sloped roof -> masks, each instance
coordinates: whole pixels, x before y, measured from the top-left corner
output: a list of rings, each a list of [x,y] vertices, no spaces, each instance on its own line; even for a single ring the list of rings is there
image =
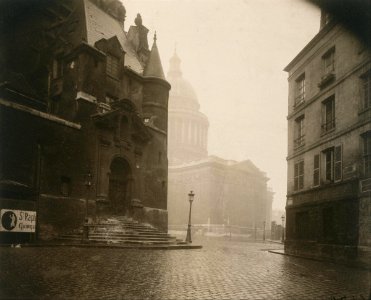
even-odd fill
[[[87,34],[87,40],[88,44],[94,46],[95,42],[103,38],[108,39],[116,35],[123,49],[126,53],[125,58],[125,66],[130,68],[136,72],[142,74],[143,72],[143,67],[140,62],[136,54],[136,53],[128,39],[125,31],[122,24],[114,18],[96,6],[95,4],[88,0],[84,0],[86,20]]]
[[[152,47],[146,67],[144,71],[144,76],[160,78],[164,80],[166,80],[164,74],[160,57],[156,42],[156,35],[155,33],[154,41]]]

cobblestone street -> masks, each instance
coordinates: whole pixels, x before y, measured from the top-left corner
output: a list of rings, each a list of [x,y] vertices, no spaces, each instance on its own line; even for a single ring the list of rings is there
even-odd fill
[[[1,268],[0,278],[1,298],[88,299],[261,299],[369,299],[370,273],[364,270],[270,253],[267,249],[282,249],[282,245],[269,243],[255,243],[213,240],[203,242],[204,248],[196,250],[140,250],[126,249],[61,247],[27,248],[0,248]]]

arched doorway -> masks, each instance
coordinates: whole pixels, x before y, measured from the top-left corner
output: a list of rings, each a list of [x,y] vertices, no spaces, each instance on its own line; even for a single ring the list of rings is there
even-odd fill
[[[132,174],[131,169],[128,163],[125,159],[121,158],[115,158],[112,162],[110,167],[109,184],[109,198],[113,212],[113,213],[118,214],[125,214],[128,210],[131,196]]]

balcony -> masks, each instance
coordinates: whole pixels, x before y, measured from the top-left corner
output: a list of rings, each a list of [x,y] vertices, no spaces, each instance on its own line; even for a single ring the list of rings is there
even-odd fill
[[[304,103],[304,94],[302,94],[298,95],[296,98],[295,96],[294,104],[294,108],[296,108],[302,104]]]
[[[295,139],[294,140],[294,149],[297,149],[303,146],[304,146],[305,142],[304,135],[303,135]]]
[[[335,128],[335,119],[333,119],[327,122],[322,124],[321,127],[321,134],[323,135],[329,132],[334,130]]]

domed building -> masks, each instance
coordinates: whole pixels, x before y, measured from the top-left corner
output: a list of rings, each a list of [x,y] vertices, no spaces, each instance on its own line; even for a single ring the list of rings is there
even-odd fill
[[[171,83],[172,88],[170,94],[168,125],[169,131],[168,144],[169,154],[168,152],[169,165],[175,165],[186,162],[195,161],[206,158],[208,154],[207,151],[207,139],[209,123],[207,117],[199,111],[200,106],[195,92],[191,84],[183,78],[180,66],[181,61],[175,52],[173,56],[170,60],[170,67],[167,78]]]
[[[167,78],[171,85],[168,108],[168,157],[169,161],[168,182],[168,196],[169,228],[175,228],[174,225],[183,227],[187,223],[189,204],[187,195],[192,189],[196,195],[193,203],[192,220],[193,224],[235,225],[236,227],[263,228],[265,222],[268,229],[270,223],[272,199],[273,193],[266,188],[268,179],[265,173],[261,171],[249,160],[240,162],[228,160],[214,156],[209,156],[207,147],[209,122],[207,116],[200,111],[200,105],[195,91],[191,84],[183,77],[180,65],[181,61],[176,52],[170,60]]]

